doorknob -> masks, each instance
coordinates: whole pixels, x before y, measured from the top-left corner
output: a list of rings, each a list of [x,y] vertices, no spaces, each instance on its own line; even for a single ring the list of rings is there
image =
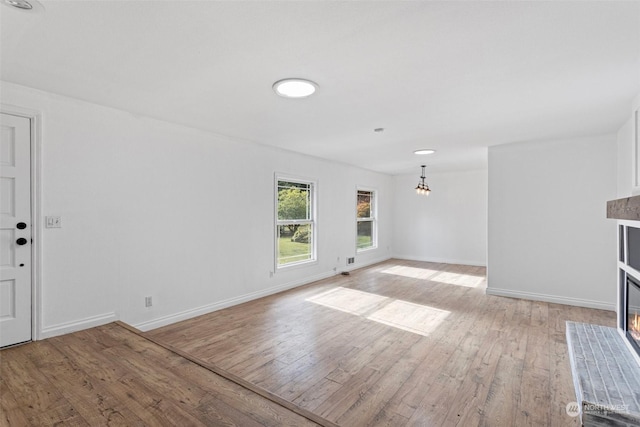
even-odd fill
[[[27,224],[23,222],[19,222],[18,224],[17,222],[16,228],[21,230],[26,228],[27,226]]]
[[[16,244],[22,246],[20,245],[25,245],[27,243],[27,239],[23,238],[19,238],[16,240]]]

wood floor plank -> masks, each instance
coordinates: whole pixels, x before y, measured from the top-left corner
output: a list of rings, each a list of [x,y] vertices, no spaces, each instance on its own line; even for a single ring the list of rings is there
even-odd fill
[[[428,350],[432,345],[431,341],[423,337],[419,339],[388,368],[384,367],[384,372],[380,379],[373,384],[336,422],[341,425],[353,425],[359,423],[366,425],[384,424],[392,421],[406,423],[408,418],[386,408],[390,399],[394,396],[425,359]]]
[[[279,382],[282,385],[278,388],[275,384],[271,385],[276,391],[276,393],[286,399],[293,401],[308,389],[308,384],[313,383],[317,383],[327,377],[327,375],[336,369],[341,359],[347,357],[348,354],[353,354],[354,347],[347,346],[340,343],[334,343],[328,350],[327,355],[317,360],[312,360],[310,364],[306,366],[306,369],[292,371],[298,375],[292,375],[281,378]],[[295,366],[300,366],[298,362]],[[278,372],[278,376],[282,375]]]
[[[90,376],[82,369],[78,365],[74,359],[67,357],[48,342],[44,342],[32,347],[27,355],[43,374],[69,402],[73,402],[74,407],[91,426],[109,425],[111,426],[144,425],[143,421],[132,411],[124,405],[120,404],[119,400],[101,382]]]
[[[293,402],[304,408],[314,412],[320,404],[325,401],[338,390],[343,386],[341,384],[326,378],[323,378],[318,382],[294,399]]]
[[[430,349],[421,363],[416,369],[411,377],[407,379],[385,406],[385,411],[392,413],[396,413],[409,420],[416,411],[426,393],[434,384],[438,378],[442,369],[450,358],[453,351],[453,347],[449,348],[441,345]]]
[[[314,412],[325,418],[334,422],[356,402],[363,393],[365,393],[378,378],[379,372],[371,368],[365,366],[350,377],[351,378],[347,381],[323,402],[315,408]]]
[[[370,427],[401,427],[407,425],[409,421],[408,419],[396,413],[389,413],[385,410],[381,410],[378,414],[368,425]]]
[[[471,363],[466,375],[458,389],[458,394],[451,400],[449,411],[442,425],[471,426],[478,426],[484,414],[484,407],[489,391],[489,385],[496,372],[499,358],[503,351],[504,332],[499,331],[489,331],[484,338],[477,355]]]
[[[104,326],[1,351],[0,402],[3,413],[0,419],[4,425],[88,425],[95,426],[108,425],[209,426],[213,425],[264,426],[311,426],[316,424],[201,367],[115,324]]]
[[[325,418],[335,422],[339,420],[349,412],[351,412],[354,406],[358,407],[364,405],[370,409],[371,405],[362,399],[373,386],[389,371],[411,346],[415,344],[419,337],[414,336],[414,334],[405,333],[398,336],[398,339],[388,346],[355,374],[343,383],[343,387],[331,396],[317,408],[319,413]],[[354,418],[346,416],[349,420]]]
[[[550,405],[547,404],[550,393],[550,356],[549,352],[550,344],[548,329],[540,327],[532,327],[527,330],[528,336],[526,352],[523,367],[519,415],[517,419],[518,425],[550,425]]]
[[[442,367],[436,379],[429,389],[425,391],[425,395],[410,419],[410,423],[416,423],[425,419],[436,425],[443,425],[448,414],[469,371],[469,367],[473,365],[489,331],[484,324],[476,322],[469,327],[464,337],[456,347],[447,361]],[[465,400],[470,400],[470,396],[464,395]],[[444,394],[440,394],[444,388]]]
[[[395,342],[395,334],[389,330],[381,330],[382,333],[374,337],[369,346],[361,347],[357,351],[349,353],[349,357],[345,358],[339,362],[337,367],[325,377],[337,383],[344,384],[362,369],[367,366],[381,353]]]
[[[551,424],[550,419],[550,405],[547,404],[550,393],[549,374],[524,369],[522,373],[522,377],[519,404],[516,419],[516,425],[521,426],[539,426],[543,425],[547,426]]]
[[[11,391],[18,405],[28,420],[28,425],[39,426],[47,426],[62,422],[71,425],[85,426],[89,425],[75,409],[56,388],[38,369],[27,357],[17,360],[3,354],[1,371],[5,386]],[[18,347],[9,351],[13,352],[18,351]]]
[[[398,413],[407,418],[411,418],[423,400],[426,393],[434,384],[452,362],[452,357],[469,331],[474,325],[478,325],[473,316],[465,316],[460,319],[453,320],[450,325],[443,326],[441,334],[435,334],[429,337],[432,345],[421,365],[417,368],[413,375],[408,379],[388,403],[388,410]],[[459,311],[464,312],[470,309],[473,299],[468,299],[460,304]]]
[[[483,410],[483,416],[480,421],[480,426],[517,426],[518,413],[521,403],[522,374],[524,367],[524,360],[528,337],[526,333],[526,327],[521,326],[527,323],[524,318],[529,319],[526,303],[522,304],[517,300],[513,302],[513,316],[506,318],[505,328],[506,334],[503,344],[503,349],[497,364],[494,377],[489,380],[488,384],[489,388]],[[523,319],[516,317],[519,311]]]
[[[113,351],[126,346],[127,341],[96,352],[90,352],[77,360],[79,366],[87,372],[89,376],[96,375],[94,381],[102,380],[108,382],[110,390],[116,399],[126,404],[127,408],[138,416],[146,425],[207,425],[197,418],[197,414],[184,409],[166,397],[162,392],[160,387],[162,383],[157,377],[151,378],[151,382],[156,381],[152,386],[140,372],[130,367],[126,359],[113,356]],[[110,366],[110,370],[96,369],[96,364]],[[125,354],[129,356],[136,353],[128,350]],[[125,339],[132,340],[130,336]],[[103,336],[109,334],[99,334]]]
[[[150,346],[145,349],[145,356],[153,366],[166,366],[162,371],[167,371],[168,383],[172,386],[179,386],[190,389],[200,388],[197,394],[201,395],[202,391],[206,391],[206,395],[198,399],[198,410],[202,412],[202,401],[210,402],[213,397],[226,405],[217,407],[233,408],[245,416],[248,416],[262,425],[289,426],[317,425],[278,405],[274,405],[260,396],[250,393],[233,383],[219,376],[202,375],[202,368],[184,359],[175,357],[164,349],[156,346]],[[220,421],[223,417],[208,408],[205,412],[208,424],[212,420]],[[174,383],[174,377],[179,375],[180,380]],[[231,411],[225,408],[226,412]]]
[[[518,406],[520,402],[520,391],[522,375],[522,369],[523,361],[515,358],[510,354],[504,353],[500,356],[496,369],[496,373],[489,384],[489,388],[483,410],[483,416],[480,421],[480,426],[517,426],[516,420],[517,416]]]
[[[2,377],[0,377],[0,426],[4,427],[7,426],[25,426],[29,425],[29,421],[24,413],[21,409],[13,394],[6,385]]]
[[[335,424],[316,415],[296,405],[265,389],[258,387],[246,380],[213,364],[204,361],[200,361],[184,352],[168,344],[162,344],[161,346],[177,356],[184,358],[211,372],[223,377],[223,378],[259,395],[264,398],[303,417],[324,427],[335,427]],[[134,329],[117,321],[133,333]],[[135,330],[135,334],[143,335]],[[160,345],[152,339],[148,338],[151,341]]]

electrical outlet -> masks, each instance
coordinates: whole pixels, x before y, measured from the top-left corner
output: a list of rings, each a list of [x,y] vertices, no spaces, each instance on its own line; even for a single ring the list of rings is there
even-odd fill
[[[151,307],[153,303],[152,302],[152,296],[148,296],[146,297],[145,298],[145,307]]]
[[[355,257],[348,257],[347,260],[347,265],[354,264],[355,262]]]

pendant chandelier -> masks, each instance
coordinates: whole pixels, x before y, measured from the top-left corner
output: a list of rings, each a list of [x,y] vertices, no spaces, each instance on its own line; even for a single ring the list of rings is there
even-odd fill
[[[422,169],[422,173],[420,177],[421,181],[420,181],[415,189],[417,194],[419,195],[423,195],[427,196],[429,195],[431,191],[427,183],[425,183],[425,171],[426,165],[421,165]]]

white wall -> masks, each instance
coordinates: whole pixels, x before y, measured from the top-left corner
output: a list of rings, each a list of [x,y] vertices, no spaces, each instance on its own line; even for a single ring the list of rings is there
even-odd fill
[[[391,241],[391,176],[249,143],[237,142],[206,132],[2,82],[2,103],[39,111],[42,116],[42,199],[40,223],[47,214],[62,217],[62,229],[42,229],[42,278],[39,288],[41,318],[40,337],[53,336],[117,319],[148,329],[331,275],[345,269],[345,257],[355,255],[355,194],[358,184],[379,190],[379,248],[356,255],[356,267],[389,258]],[[312,265],[274,272],[274,176],[276,172],[312,178],[318,181],[318,262]],[[153,296],[154,307],[144,308],[144,296]]]
[[[640,194],[640,187],[634,187],[636,179],[634,175],[635,173],[635,166],[634,155],[639,157],[634,146],[635,128],[635,113],[640,107],[640,94],[632,101],[629,118],[618,132],[617,137],[618,161],[617,160],[618,172],[618,198],[624,198]]]
[[[606,219],[606,202],[616,198],[616,165],[617,161],[616,134],[598,137],[529,143],[518,143],[489,147],[489,188],[488,293],[614,310],[616,293],[616,222]]]
[[[487,229],[487,170],[479,170],[459,172],[431,173],[427,170],[427,182],[433,191],[428,197],[416,195],[414,188],[418,183],[420,172],[418,167],[415,174],[395,176],[393,182],[394,203],[393,218],[394,216],[393,239],[394,256],[398,258],[428,261],[476,265],[486,265]]]
[[[634,130],[633,128],[634,120],[630,117],[620,129],[617,134],[617,198],[623,198],[628,197],[632,194],[633,174],[632,170],[633,166],[633,138]]]

